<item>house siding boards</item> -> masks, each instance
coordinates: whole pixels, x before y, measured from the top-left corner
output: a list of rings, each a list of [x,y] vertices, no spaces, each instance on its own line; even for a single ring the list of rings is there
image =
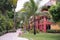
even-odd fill
[[[60,26],[57,24],[52,24],[51,26],[51,30],[60,30]]]
[[[51,0],[45,4],[47,6],[56,5],[56,0]]]

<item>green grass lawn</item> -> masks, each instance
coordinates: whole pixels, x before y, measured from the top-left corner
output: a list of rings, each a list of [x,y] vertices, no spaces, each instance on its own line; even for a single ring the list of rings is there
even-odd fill
[[[35,35],[31,33],[28,33],[24,34],[21,36],[20,37],[28,38],[30,40],[60,40],[60,34],[54,33],[38,33]]]

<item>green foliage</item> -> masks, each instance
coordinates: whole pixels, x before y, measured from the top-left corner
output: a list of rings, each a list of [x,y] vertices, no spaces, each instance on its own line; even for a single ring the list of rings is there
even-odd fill
[[[6,10],[11,10],[12,8],[12,7],[8,0],[0,0],[0,9],[1,11]]]
[[[30,0],[31,6],[33,7],[31,7],[34,13],[35,12],[37,11],[37,6],[35,2],[33,1],[35,0]]]
[[[37,28],[36,33],[40,33],[39,28],[38,30]]]
[[[38,6],[36,5],[36,3],[34,2],[34,0],[29,0],[29,2],[24,3],[24,7],[20,11],[23,15],[22,18],[25,18],[23,19],[26,25],[27,24],[28,25],[28,21],[29,19],[32,15],[36,15],[36,12],[38,8]],[[25,19],[25,20],[24,19]]]
[[[33,14],[34,16],[38,8],[37,4],[33,1],[35,0],[30,0],[30,1],[25,3],[24,6],[23,10],[20,12],[25,11],[23,12],[27,13],[28,16],[26,17],[30,18]]]
[[[13,7],[14,8],[15,8],[17,3],[17,0],[0,0],[0,11],[1,9],[2,13],[6,13],[6,9],[7,10],[11,11]]]
[[[6,18],[6,17],[1,14],[0,15],[0,32],[6,30],[7,30],[6,27],[8,28],[8,30],[13,28],[13,20],[11,19]]]
[[[13,19],[14,17],[14,13],[12,11],[8,11],[7,9],[6,13],[8,17],[9,18]]]
[[[47,30],[48,33],[60,33],[60,30]]]
[[[34,30],[33,29],[28,32],[33,33],[34,33]],[[40,31],[38,30],[36,30],[36,33],[40,33]]]
[[[16,7],[17,1],[18,0],[13,0],[13,6]]]
[[[33,29],[28,32],[30,33],[34,33],[34,30]]]
[[[60,3],[56,4],[58,5],[53,6],[49,9],[49,13],[50,12],[52,16],[54,21],[56,22],[60,22]]]
[[[53,30],[47,30],[48,33],[55,33],[57,31]]]
[[[19,28],[20,26],[20,20],[21,22],[20,18],[17,17],[16,20],[16,28]]]
[[[13,20],[11,19],[9,19],[7,23],[7,25],[8,29],[12,29],[14,24]]]
[[[17,0],[0,0],[0,32],[5,31],[3,30],[8,30],[13,29],[14,21],[13,22],[14,15],[14,11],[13,13],[12,8],[15,8],[16,6]],[[13,5],[13,6],[12,7],[12,5]]]

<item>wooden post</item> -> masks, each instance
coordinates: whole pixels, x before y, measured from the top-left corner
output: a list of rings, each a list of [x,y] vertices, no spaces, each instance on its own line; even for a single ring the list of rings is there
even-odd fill
[[[44,32],[46,32],[46,21],[47,23],[46,18],[44,15],[44,24],[43,22],[44,26],[44,30],[43,28]]]
[[[36,35],[36,30],[35,19],[35,14],[34,16],[34,35]]]

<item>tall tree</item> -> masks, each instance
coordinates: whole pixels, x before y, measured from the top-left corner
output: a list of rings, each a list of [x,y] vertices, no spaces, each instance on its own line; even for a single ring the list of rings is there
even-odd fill
[[[5,14],[6,10],[11,10],[11,4],[7,1],[9,0],[0,0],[0,9],[4,15],[4,12]]]
[[[0,0],[0,12],[1,10],[0,15],[1,13],[0,17],[1,21],[0,19],[0,25],[1,23],[0,27],[2,28],[2,27],[6,29],[11,29],[9,28],[13,27],[13,18],[14,14],[12,10],[12,8],[15,8],[16,6],[17,0]],[[13,5],[13,6],[12,7],[12,5]]]
[[[15,7],[16,7],[17,0],[0,0],[0,11],[1,9],[2,13],[5,13],[7,9],[8,10],[11,11],[12,9],[12,4],[14,8]]]
[[[49,13],[50,12],[52,16],[54,21],[56,22],[60,22],[60,3],[57,3],[57,5],[53,6],[49,9]]]
[[[23,10],[20,12],[24,11],[23,12],[27,13],[27,17],[26,15],[27,18],[27,22],[30,17],[35,15],[38,8],[38,5],[33,1],[35,0],[30,0],[30,1],[25,3],[24,6]],[[34,35],[36,33],[35,28],[35,24],[34,27]]]

